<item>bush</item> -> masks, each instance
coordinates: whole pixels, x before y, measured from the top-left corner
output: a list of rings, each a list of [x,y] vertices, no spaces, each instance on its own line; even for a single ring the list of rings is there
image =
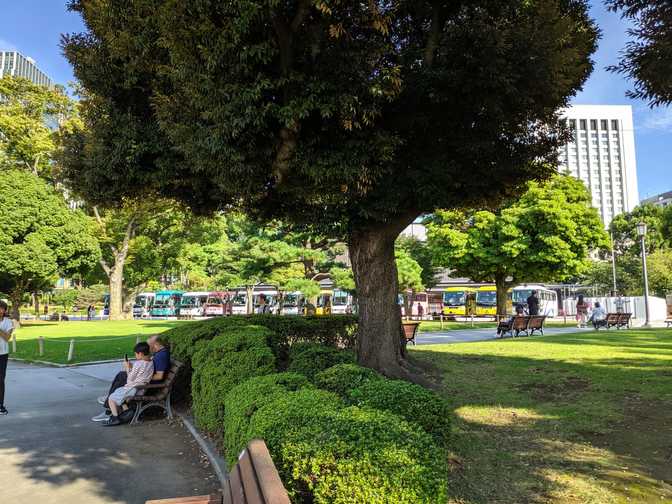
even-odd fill
[[[289,357],[289,365],[287,369],[289,371],[303,374],[312,380],[316,374],[337,364],[346,363],[355,363],[355,357],[354,352],[350,350],[344,350],[320,344],[310,343],[297,343],[290,348]]]
[[[247,435],[250,420],[252,416],[259,408],[281,396],[304,387],[313,388],[306,377],[300,374],[285,372],[250,378],[236,386],[226,395],[225,402],[224,431],[224,444],[229,465],[235,464],[238,455],[251,439]]]
[[[447,468],[445,450],[435,444],[430,436],[391,413],[355,407],[344,408],[335,394],[320,390],[303,389],[276,397],[252,414],[247,438],[259,437],[265,440],[293,502],[306,503],[368,503],[372,504],[403,503],[445,503],[447,499]]]
[[[349,394],[351,390],[370,380],[384,379],[383,377],[372,369],[363,367],[355,364],[347,363],[345,364],[338,364],[316,374],[314,381],[315,385],[320,388],[337,394],[343,399],[349,399]]]
[[[279,367],[285,369],[288,358],[289,348],[297,342],[314,342],[336,347],[354,348],[357,318],[353,316],[322,316],[300,317],[259,314],[260,315],[218,317],[208,320],[181,324],[177,327],[163,333],[170,343],[173,356],[188,365],[199,341],[212,339],[222,332],[234,327],[252,325],[265,326],[273,332],[269,336],[268,343],[276,357]]]
[[[409,421],[417,424],[434,437],[437,442],[444,445],[448,442],[450,436],[451,422],[451,411],[447,402],[433,392],[421,386],[401,380],[376,379],[365,381],[357,387],[352,389],[345,400],[347,403],[391,412]]]
[[[249,326],[230,330],[201,345],[193,356],[192,396],[193,400],[192,408],[196,422],[201,427],[217,434],[222,428],[224,421],[225,395],[236,385],[253,376],[272,374],[275,370],[275,360],[272,352],[266,344],[269,334],[268,328]]]

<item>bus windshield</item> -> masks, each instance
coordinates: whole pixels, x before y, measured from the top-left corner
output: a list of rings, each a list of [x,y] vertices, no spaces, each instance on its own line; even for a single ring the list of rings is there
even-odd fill
[[[233,305],[239,306],[243,306],[246,305],[246,295],[244,294],[237,294],[233,299]]]
[[[298,295],[296,294],[286,294],[283,299],[283,306],[290,307],[294,307],[298,306]]]
[[[219,297],[216,297],[212,296],[207,298],[207,304],[220,305],[224,304],[223,300]]]
[[[531,295],[532,291],[531,289],[523,289],[521,290],[514,290],[512,296],[512,300],[514,304],[525,303],[527,302],[527,298]]]
[[[495,291],[479,291],[477,294],[477,305],[482,306],[496,306],[497,302],[497,296]]]
[[[334,294],[333,300],[332,302],[334,306],[343,306],[347,305],[348,300],[348,296],[346,292],[338,291],[337,290]]]
[[[465,303],[465,291],[452,291],[450,292],[444,292],[443,297],[443,304],[446,306],[463,306]]]

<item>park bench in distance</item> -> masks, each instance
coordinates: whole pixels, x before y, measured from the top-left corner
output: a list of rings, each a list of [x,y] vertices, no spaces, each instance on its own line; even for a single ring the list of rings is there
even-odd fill
[[[519,337],[523,332],[526,337],[532,335],[538,330],[543,336],[543,327],[545,322],[546,316],[535,315],[535,316],[515,316],[510,326],[505,326],[501,333],[502,337],[507,333],[511,334],[512,337]]]
[[[152,407],[159,407],[165,410],[167,419],[173,419],[173,414],[171,404],[171,394],[174,382],[179,370],[182,366],[181,362],[173,360],[171,363],[171,367],[163,381],[160,383],[138,386],[136,389],[146,391],[143,395],[136,395],[128,400],[136,404],[136,409],[130,424],[136,424],[140,422],[140,417],[144,411]]]
[[[629,328],[631,319],[632,313],[608,313],[606,321],[606,328],[609,329],[612,327],[616,327],[618,329],[623,328],[621,327]]]
[[[290,500],[272,460],[264,441],[257,439],[251,441],[239,457],[237,464],[233,467],[223,490],[223,496],[217,495],[210,495],[147,501],[146,504],[290,504]]]

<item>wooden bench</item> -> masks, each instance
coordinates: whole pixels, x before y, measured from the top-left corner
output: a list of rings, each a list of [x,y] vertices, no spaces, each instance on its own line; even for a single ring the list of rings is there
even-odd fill
[[[606,328],[609,329],[612,327],[619,329],[623,327],[625,328],[629,328],[631,319],[632,313],[608,313],[606,321]]]
[[[605,325],[607,329],[617,326],[618,324],[620,313],[608,313],[607,316]]]
[[[256,439],[251,441],[246,448],[240,455],[237,463],[232,469],[223,490],[223,495],[212,495],[147,501],[146,504],[290,504],[290,500],[272,460],[264,441]]]
[[[543,329],[546,317],[545,315],[541,316],[542,315],[535,315],[533,316],[529,316],[529,319],[527,329],[529,331],[529,335],[533,335],[537,330],[543,336]]]
[[[179,370],[182,366],[181,362],[173,360],[171,363],[171,367],[164,379],[161,383],[143,385],[136,388],[145,392],[143,395],[136,395],[129,399],[129,403],[135,403],[136,407],[135,412],[130,424],[135,424],[140,423],[140,417],[144,411],[152,407],[159,407],[165,410],[168,419],[173,419],[173,414],[171,404],[171,395],[174,382]]]

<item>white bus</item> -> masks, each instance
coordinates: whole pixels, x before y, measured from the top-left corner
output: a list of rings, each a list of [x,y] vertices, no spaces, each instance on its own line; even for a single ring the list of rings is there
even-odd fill
[[[150,316],[150,311],[153,304],[154,299],[155,295],[153,292],[144,292],[136,296],[133,307],[133,316],[137,318],[145,318]]]
[[[185,292],[182,296],[180,303],[179,317],[189,318],[196,317],[201,317],[205,315],[205,305],[207,302],[209,296],[209,292]]]
[[[517,304],[522,304],[527,313],[527,298],[531,295],[532,291],[536,291],[539,302],[539,315],[544,315],[550,317],[556,317],[558,314],[558,300],[556,292],[541,285],[529,284],[516,286],[512,290],[512,304],[514,311]]]

